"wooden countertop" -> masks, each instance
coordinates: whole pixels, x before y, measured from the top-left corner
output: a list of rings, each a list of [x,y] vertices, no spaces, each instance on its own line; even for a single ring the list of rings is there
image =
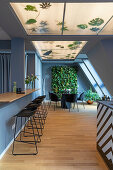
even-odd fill
[[[12,102],[25,96],[30,94],[31,93],[35,92],[36,91],[40,89],[27,89],[29,90],[25,90],[25,94],[18,94],[11,92],[0,94],[0,102]]]

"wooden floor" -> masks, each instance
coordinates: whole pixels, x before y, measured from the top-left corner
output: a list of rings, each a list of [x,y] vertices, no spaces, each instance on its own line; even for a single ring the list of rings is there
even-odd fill
[[[85,111],[80,105],[80,111],[79,113],[75,111],[68,112],[68,110],[62,110],[59,108],[55,111],[53,111],[53,108],[50,109],[48,115],[47,120],[42,138],[42,142],[38,144],[39,154],[35,156],[15,156],[11,155],[11,153],[12,145],[2,159],[0,161],[0,170],[107,170],[107,168],[103,161],[100,157],[96,149],[96,105],[93,106],[86,106],[86,107]],[[31,151],[33,148],[33,146],[27,144],[23,144],[19,143],[16,147],[20,150],[22,149],[25,151]]]

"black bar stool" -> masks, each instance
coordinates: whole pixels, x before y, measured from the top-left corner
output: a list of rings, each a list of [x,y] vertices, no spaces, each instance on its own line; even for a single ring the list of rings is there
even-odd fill
[[[13,144],[12,153],[14,155],[36,155],[38,153],[37,144],[40,140],[40,137],[38,131],[37,125],[35,119],[34,120],[35,108],[33,111],[25,109],[21,111],[15,116],[15,125],[14,136],[14,140]],[[21,153],[23,154],[14,153],[15,147],[15,142],[21,142],[30,144],[34,144],[35,146],[36,152],[34,153]],[[25,127],[23,132],[22,130],[21,130],[20,135],[20,140],[15,139],[19,136],[16,137],[16,133],[18,121],[18,118],[21,118],[21,129],[22,129],[22,122],[23,118],[26,119],[27,123],[30,122],[32,129],[32,133],[30,132],[25,131]],[[22,138],[21,133],[24,132],[24,134],[27,133],[32,134],[32,135],[34,139],[33,141],[28,141],[22,140]],[[35,127],[37,128],[37,134],[35,134],[34,126],[33,123],[32,119],[33,119],[35,123]],[[25,135],[24,136],[25,138]]]
[[[40,102],[41,106],[41,110],[47,111],[45,112],[48,113],[48,108],[50,107],[47,107],[47,106],[44,101],[44,100],[46,96],[47,95],[42,95],[44,96],[40,96],[38,97],[34,100],[31,102],[39,104]]]
[[[40,129],[41,133],[39,133],[39,136],[42,136],[43,134],[42,130],[44,127],[43,119],[39,117],[41,116],[39,115],[40,113],[38,111],[38,107],[40,107],[40,104],[32,103],[29,104],[26,106],[26,109],[31,110],[33,110],[33,108],[36,108],[35,113],[36,114],[32,117],[36,120],[34,121],[37,121],[37,127],[35,127],[39,129],[38,130]],[[27,124],[27,128],[29,129],[33,128],[29,125],[29,127]],[[38,115],[38,116],[37,117],[37,115]],[[39,125],[39,126],[38,127],[38,125]]]

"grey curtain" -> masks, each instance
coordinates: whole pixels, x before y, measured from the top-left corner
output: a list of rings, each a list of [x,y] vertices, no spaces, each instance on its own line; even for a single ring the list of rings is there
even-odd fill
[[[35,75],[35,54],[28,54],[27,57],[27,77],[29,75],[30,77],[31,74]]]
[[[10,76],[11,72],[11,68],[10,64],[11,54],[7,53],[3,53],[5,54],[0,53],[0,93],[2,93],[9,92],[11,88],[10,89],[11,85],[11,74]]]

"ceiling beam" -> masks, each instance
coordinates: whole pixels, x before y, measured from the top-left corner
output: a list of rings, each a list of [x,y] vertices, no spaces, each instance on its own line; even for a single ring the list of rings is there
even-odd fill
[[[88,41],[95,40],[99,39],[97,40],[106,39],[113,39],[113,35],[30,35],[26,37],[27,40],[32,41]]]
[[[72,3],[90,3],[103,2],[113,2],[113,0],[50,0],[49,2],[53,3],[65,3],[63,2]],[[6,0],[4,1],[13,2],[23,2],[23,3],[27,2],[25,3],[29,2],[36,3],[40,2],[40,3],[44,2],[48,2],[48,1],[49,0]]]
[[[65,15],[66,7],[66,3],[64,3],[64,6],[63,15],[62,28],[62,33],[61,33],[63,36],[64,25]]]

